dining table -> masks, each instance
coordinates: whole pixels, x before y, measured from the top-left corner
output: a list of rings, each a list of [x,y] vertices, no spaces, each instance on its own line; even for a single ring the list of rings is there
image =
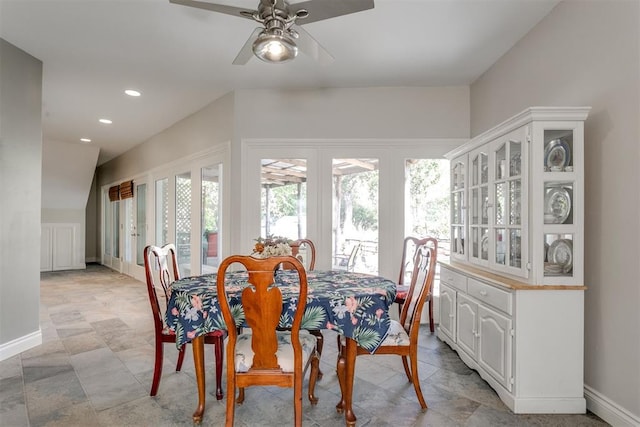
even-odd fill
[[[363,347],[373,354],[387,335],[390,323],[389,308],[395,299],[396,283],[381,276],[341,270],[314,270],[307,272],[308,293],[307,302],[301,328],[309,330],[328,329],[344,336],[346,344],[343,352],[338,355],[337,368],[341,390],[341,398],[335,409],[340,413],[345,413],[346,426],[355,426],[356,420],[352,405],[353,389],[357,347]],[[176,334],[176,344],[178,348],[187,341],[192,343],[198,395],[198,404],[193,416],[194,423],[200,423],[204,414],[205,402],[204,335],[210,331],[227,329],[220,310],[216,287],[217,273],[183,278],[172,283],[169,289],[170,295],[166,312],[166,323]],[[283,307],[279,328],[290,328],[297,305],[299,278],[296,270],[275,270],[274,275],[274,285],[279,287],[283,298]],[[236,325],[241,326],[245,320],[240,299],[240,293],[249,284],[247,271],[235,271],[225,274],[225,287]]]

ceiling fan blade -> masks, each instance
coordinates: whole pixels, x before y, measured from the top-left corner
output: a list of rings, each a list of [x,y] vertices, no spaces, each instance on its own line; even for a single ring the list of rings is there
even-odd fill
[[[254,55],[253,50],[253,44],[259,35],[265,28],[257,27],[253,32],[247,40],[241,49],[236,57],[233,62],[234,65],[245,65],[251,58]]]
[[[168,0],[172,3],[196,8],[203,9],[235,16],[248,19],[254,19],[250,16],[256,11],[249,9],[243,8],[200,1],[192,0]]]
[[[298,25],[302,25],[319,21],[335,17],[354,13],[374,8],[374,0],[309,0],[289,5],[289,10],[291,14],[295,14],[299,9],[305,9],[309,12],[309,16],[296,22]]]
[[[300,50],[311,57],[322,65],[327,65],[333,62],[334,60],[333,56],[325,49],[305,30],[299,26],[295,26],[295,30],[299,36],[295,41]]]

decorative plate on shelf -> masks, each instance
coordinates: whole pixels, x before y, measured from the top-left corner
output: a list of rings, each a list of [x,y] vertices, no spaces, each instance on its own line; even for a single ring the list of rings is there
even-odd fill
[[[547,256],[549,248],[549,244],[548,243],[544,243],[544,255],[543,259],[545,263],[546,264],[548,260]]]
[[[562,272],[562,266],[555,264],[547,262],[545,262],[544,265],[544,273],[551,275],[561,274]]]
[[[573,262],[572,255],[573,249],[571,239],[558,239],[551,243],[548,253],[548,259],[549,263],[561,266],[561,270],[564,274],[568,273],[572,270]]]
[[[569,165],[571,159],[571,155],[569,145],[562,139],[551,140],[545,147],[544,160],[544,166],[548,168],[562,170],[564,167]]]
[[[486,233],[482,236],[481,243],[481,259],[488,259],[488,234]]]
[[[560,224],[565,222],[571,211],[571,189],[564,187],[558,186],[556,187],[549,187],[546,192],[545,197],[545,223],[555,223]],[[551,219],[550,214],[553,215],[553,220],[549,221]]]

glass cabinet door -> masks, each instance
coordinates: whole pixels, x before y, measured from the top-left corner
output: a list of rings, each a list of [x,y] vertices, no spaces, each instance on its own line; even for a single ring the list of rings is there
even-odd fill
[[[574,226],[575,222],[574,213],[574,193],[576,178],[574,172],[574,140],[573,129],[545,129],[543,133],[543,144],[541,148],[543,152],[543,218],[544,230],[543,234],[544,254],[544,262],[543,273],[545,277],[573,277],[573,260]]]
[[[481,263],[488,263],[489,257],[489,233],[488,229],[489,217],[489,166],[488,162],[489,158],[486,147],[472,152],[469,157],[470,167],[470,183],[469,188],[470,200],[469,207],[470,211],[469,226],[471,236],[471,251],[469,255],[472,262]]]
[[[523,211],[523,179],[524,175],[523,150],[524,134],[523,130],[518,130],[497,141],[492,144],[492,165],[494,200],[494,206],[492,218],[493,226],[492,244],[490,257],[492,263],[495,267],[520,275],[527,275],[523,263],[523,251],[525,247],[523,237],[526,212]]]
[[[451,254],[452,258],[465,259],[465,228],[466,204],[465,197],[466,177],[465,173],[466,169],[466,156],[458,158],[451,162],[451,232]]]

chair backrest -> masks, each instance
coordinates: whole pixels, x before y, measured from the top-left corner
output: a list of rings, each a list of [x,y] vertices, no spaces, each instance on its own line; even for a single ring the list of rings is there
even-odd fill
[[[316,251],[314,243],[308,239],[299,239],[289,244],[292,250],[292,256],[296,257],[305,267],[307,271],[313,270],[315,266]],[[284,268],[289,269],[293,269],[293,265],[286,265],[286,263]]]
[[[415,261],[415,257],[417,253],[417,249],[419,246],[426,245],[434,248],[436,257],[437,257],[438,242],[437,239],[432,237],[420,238],[409,236],[404,239],[402,258],[398,282],[399,285],[405,285],[410,283],[411,275],[413,273]]]
[[[160,247],[150,245],[144,248],[144,262],[148,294],[153,314],[154,324],[156,331],[161,331],[164,327],[164,320],[163,307],[166,307],[169,300],[168,288],[174,281],[179,279],[179,272],[177,264],[176,249],[174,244],[168,244]],[[163,290],[164,304],[161,308],[157,293],[158,286]]]
[[[226,258],[219,266],[217,277],[217,294],[220,304],[221,311],[228,331],[227,360],[231,367],[229,371],[233,371],[233,361],[235,357],[235,346],[237,339],[237,328],[244,325],[237,324],[233,316],[227,295],[225,284],[225,274],[230,266],[237,263],[242,265],[248,272],[248,284],[241,294],[242,306],[244,310],[246,326],[251,327],[253,358],[253,364],[248,372],[264,373],[268,371],[275,373],[281,372],[276,355],[278,344],[276,331],[282,314],[283,300],[281,290],[274,284],[274,273],[281,263],[290,263],[298,273],[299,281],[299,291],[296,308],[291,329],[291,338],[294,356],[295,375],[302,375],[302,349],[299,338],[299,333],[307,299],[307,279],[304,267],[299,260],[292,256],[277,256],[260,259],[249,256],[234,255]]]
[[[362,246],[360,242],[356,242],[353,246],[347,262],[347,271],[353,271],[355,267],[356,259],[357,256],[360,251]]]
[[[421,244],[416,249],[416,255],[414,259],[414,267],[409,290],[401,311],[400,318],[400,322],[409,335],[412,340],[417,337],[423,306],[432,296],[433,286],[437,257],[435,248],[426,244]]]

